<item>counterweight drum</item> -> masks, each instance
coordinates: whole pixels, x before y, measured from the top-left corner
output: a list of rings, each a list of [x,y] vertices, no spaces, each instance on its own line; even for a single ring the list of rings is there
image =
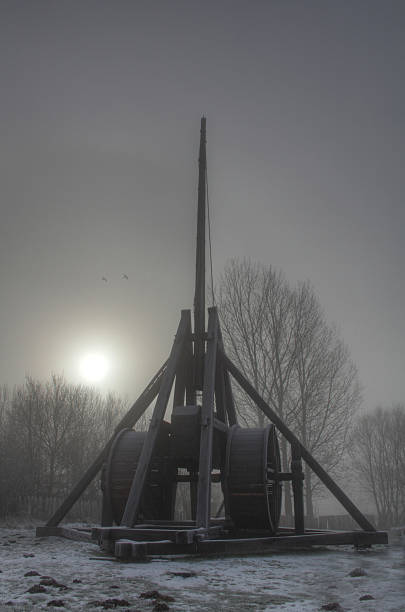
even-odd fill
[[[229,502],[230,517],[237,528],[248,529],[265,529],[274,534],[277,530],[281,509],[281,485],[276,477],[280,471],[280,455],[277,437],[274,425],[269,425],[264,428],[244,429],[234,425],[230,430],[227,443],[225,484]]]
[[[125,429],[118,433],[111,448],[106,467],[104,487],[106,495],[110,505],[115,523],[119,525],[121,521],[132,482],[146,437],[146,432],[137,432],[133,430]],[[173,520],[176,481],[175,476],[176,470],[169,457],[168,446],[169,441],[167,432],[162,431],[157,446],[157,451],[154,456],[142,498],[140,518],[159,520]]]

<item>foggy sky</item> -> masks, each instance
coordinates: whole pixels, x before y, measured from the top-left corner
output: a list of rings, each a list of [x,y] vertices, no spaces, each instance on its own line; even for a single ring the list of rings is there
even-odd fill
[[[81,354],[97,348],[110,354],[114,367],[104,386],[134,398],[168,355],[182,308],[193,307],[199,119],[207,115],[207,148],[215,276],[221,273],[228,258],[245,256],[282,269],[290,281],[311,280],[330,321],[337,324],[360,371],[366,407],[405,400],[403,365],[405,351],[404,212],[404,3],[384,0],[211,2],[61,1],[1,1],[0,40],[1,217],[0,232],[1,325],[0,383],[22,383],[26,373],[44,379],[52,372],[64,372],[68,380],[78,381],[77,366]]]

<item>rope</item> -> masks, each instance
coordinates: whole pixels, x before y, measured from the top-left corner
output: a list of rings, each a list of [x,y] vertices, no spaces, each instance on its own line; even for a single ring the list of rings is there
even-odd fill
[[[207,213],[208,227],[209,249],[210,268],[211,280],[211,306],[215,305],[214,287],[213,280],[213,270],[212,251],[211,230],[210,207],[209,201],[208,178],[208,170],[206,164],[206,174],[205,172],[206,180],[206,191]]]

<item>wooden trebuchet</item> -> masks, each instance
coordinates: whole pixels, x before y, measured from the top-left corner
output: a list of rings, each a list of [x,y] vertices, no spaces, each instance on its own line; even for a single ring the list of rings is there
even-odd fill
[[[46,525],[37,529],[37,535],[59,535],[79,539],[88,539],[90,533],[57,526],[102,467],[102,526],[92,529],[92,538],[98,540],[100,546],[120,559],[140,560],[151,554],[201,553],[201,554],[270,552],[275,550],[323,544],[371,545],[387,542],[387,534],[376,530],[314,458],[279,416],[273,404],[269,406],[225,353],[217,308],[208,308],[208,329],[205,328],[205,241],[207,173],[206,162],[206,119],[202,117],[200,133],[194,330],[190,310],[183,310],[169,358],[119,424],[113,436]],[[302,458],[361,527],[362,531],[338,532],[305,529]],[[244,428],[238,425],[238,413],[232,390],[231,375],[257,406],[273,422],[264,427]],[[294,526],[279,527],[283,482],[291,482],[294,496]],[[188,515],[177,521],[175,510],[176,491],[184,486],[189,495]],[[291,471],[282,472],[278,438],[281,434],[291,444]],[[147,433],[131,429],[157,396]],[[215,508],[211,508],[212,482],[221,487],[219,500],[215,499]],[[173,400],[171,418],[165,418],[171,396]]]

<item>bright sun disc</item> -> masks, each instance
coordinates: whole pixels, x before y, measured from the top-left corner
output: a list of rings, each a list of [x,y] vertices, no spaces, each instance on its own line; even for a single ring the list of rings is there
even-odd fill
[[[102,380],[106,375],[109,368],[109,364],[107,358],[103,355],[99,353],[89,353],[82,358],[80,362],[80,371],[83,377],[89,382],[98,382]]]

